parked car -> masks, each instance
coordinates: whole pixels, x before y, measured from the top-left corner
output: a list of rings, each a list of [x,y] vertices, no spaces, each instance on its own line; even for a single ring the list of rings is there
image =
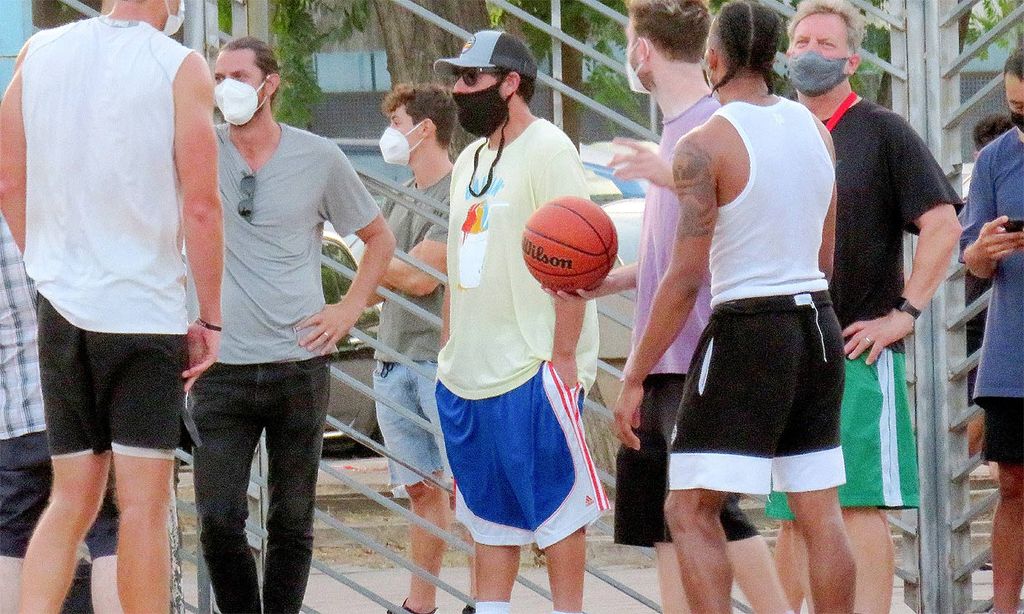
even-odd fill
[[[332,376],[327,414],[380,442],[381,437],[378,429],[373,399]],[[372,348],[354,337],[350,336],[340,342],[332,359],[332,365],[368,386],[372,386],[372,373],[375,367]],[[322,244],[322,255],[331,260],[354,271],[358,268],[357,254],[353,253],[354,236],[345,239],[328,229],[324,233]],[[328,426],[324,435],[323,454],[327,456],[347,456],[360,453],[365,449],[343,433]],[[350,279],[323,263],[321,269],[325,300],[329,303],[337,302],[346,294],[351,284]],[[373,306],[365,309],[355,327],[375,337],[380,314],[379,306]]]

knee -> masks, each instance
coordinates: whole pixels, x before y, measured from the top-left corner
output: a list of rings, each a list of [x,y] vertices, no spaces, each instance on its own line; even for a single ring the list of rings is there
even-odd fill
[[[444,491],[431,483],[424,481],[404,487],[408,494],[410,501],[415,508],[419,508],[433,504],[438,504],[443,505],[447,504],[447,497]]]
[[[214,539],[240,536],[244,538],[245,524],[248,514],[247,510],[222,507],[214,508],[199,509],[199,521],[201,532],[201,538],[204,542]]]
[[[666,499],[664,508],[666,522],[673,536],[681,535],[713,528],[718,519],[719,510],[704,506],[695,498],[682,496],[672,492]]]
[[[312,539],[314,514],[314,502],[312,498],[300,497],[295,497],[286,501],[278,502],[272,501],[267,519],[267,530],[277,536],[287,536],[302,537]]]
[[[168,502],[158,501],[144,501],[135,500],[118,505],[119,527],[163,525],[169,521],[170,509]]]
[[[408,494],[410,501],[415,505],[426,503],[429,499],[433,488],[423,481],[417,483],[405,486],[405,489]]]
[[[75,523],[87,526],[93,522],[100,510],[103,499],[103,491],[99,489],[84,488],[80,490],[63,489],[59,491],[52,490],[49,505],[61,518],[65,518]]]

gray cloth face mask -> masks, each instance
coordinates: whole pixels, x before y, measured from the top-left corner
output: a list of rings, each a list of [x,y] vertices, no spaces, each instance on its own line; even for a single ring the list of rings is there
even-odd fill
[[[815,51],[807,51],[801,54],[790,57],[788,61],[788,67],[789,79],[797,91],[804,95],[813,97],[823,95],[846,79],[845,68],[849,58],[840,58],[830,59]]]

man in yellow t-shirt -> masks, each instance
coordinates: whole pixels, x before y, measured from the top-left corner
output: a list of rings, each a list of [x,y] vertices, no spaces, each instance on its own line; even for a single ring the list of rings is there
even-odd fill
[[[584,439],[581,417],[583,393],[595,380],[598,342],[596,305],[553,299],[528,272],[521,254],[521,238],[528,217],[539,207],[558,196],[587,196],[583,167],[574,145],[556,126],[531,114],[528,105],[534,89],[536,62],[524,44],[505,32],[481,31],[466,43],[460,57],[438,60],[435,69],[455,76],[454,96],[462,127],[481,138],[461,153],[452,172],[448,260],[449,281],[438,373],[437,401],[449,459],[457,485],[457,516],[470,530],[476,543],[478,614],[507,614],[521,546],[535,542],[547,553],[555,613],[581,613],[585,555],[584,528],[609,507]]]

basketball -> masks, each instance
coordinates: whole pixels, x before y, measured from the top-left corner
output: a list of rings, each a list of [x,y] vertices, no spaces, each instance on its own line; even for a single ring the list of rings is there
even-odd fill
[[[574,291],[593,288],[600,284],[614,266],[618,247],[616,230],[610,217],[602,208],[589,200],[570,196],[555,198],[538,209],[528,219],[522,240],[522,251],[527,268],[543,287],[553,290]]]

